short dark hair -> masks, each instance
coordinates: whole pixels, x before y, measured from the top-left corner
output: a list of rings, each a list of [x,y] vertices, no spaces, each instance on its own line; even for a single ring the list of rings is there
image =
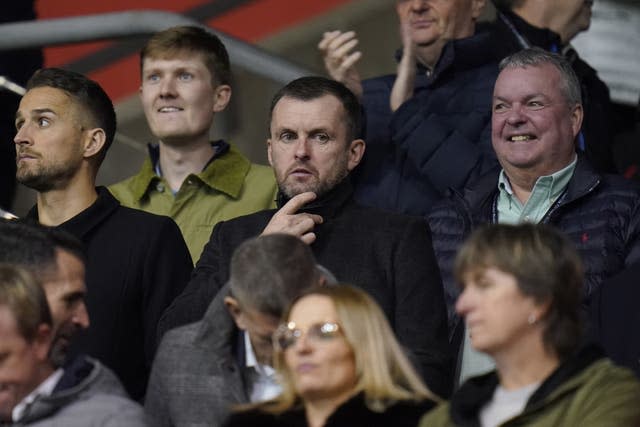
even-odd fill
[[[91,120],[90,126],[104,129],[106,139],[104,145],[95,157],[94,163],[96,171],[104,159],[108,150],[112,143],[116,132],[116,116],[112,101],[100,85],[82,74],[57,68],[45,68],[35,72],[27,83],[26,89],[29,90],[41,87],[49,87],[62,90],[81,106],[80,110],[88,112]]]
[[[271,123],[273,112],[276,105],[281,99],[286,97],[303,101],[310,101],[329,95],[336,97],[342,105],[345,111],[344,121],[347,126],[347,136],[349,141],[356,139],[361,137],[362,129],[362,115],[361,106],[357,98],[346,86],[339,82],[324,77],[316,76],[308,76],[299,78],[289,83],[278,91],[274,96],[271,103],[269,114],[269,123]]]
[[[539,67],[547,63],[557,69],[560,74],[562,84],[561,88],[565,99],[570,106],[582,103],[581,90],[580,82],[576,74],[571,65],[565,57],[556,53],[547,51],[538,47],[523,49],[504,58],[499,65],[499,70],[502,71],[507,68],[516,68]]]
[[[33,341],[41,324],[46,324],[52,327],[52,317],[44,291],[33,275],[23,268],[18,266],[6,264],[0,264],[0,306],[6,306],[15,318],[16,324],[19,332],[22,337],[29,342]]]
[[[533,298],[537,303],[549,302],[549,308],[543,320],[544,324],[543,340],[547,349],[552,351],[562,360],[574,352],[580,343],[583,327],[580,309],[583,281],[583,269],[581,260],[572,243],[558,231],[547,225],[526,223],[518,225],[496,224],[483,226],[476,230],[461,248],[456,258],[454,272],[456,278],[462,285],[468,276],[480,273],[488,268],[494,268],[514,276],[518,287],[523,294]]]
[[[40,280],[47,273],[56,268],[56,256],[55,247],[52,241],[47,235],[43,228],[38,225],[17,221],[0,221],[0,263],[16,265],[20,266],[28,270]]]
[[[227,50],[219,38],[209,30],[199,26],[176,26],[154,34],[140,52],[140,66],[141,74],[145,58],[169,58],[184,51],[202,54],[206,65],[212,77],[214,84],[230,84],[231,80],[230,62]]]
[[[83,244],[76,238],[65,231],[45,226],[26,220],[18,220],[14,221],[0,221],[0,263],[22,266],[29,271],[40,281],[48,274],[57,269],[56,249],[60,249],[68,252],[86,263],[86,258]]]
[[[271,234],[250,239],[242,243],[234,252],[231,261],[229,285],[230,293],[238,302],[241,307],[248,307],[263,313],[279,318],[292,300],[302,291],[317,284],[320,278],[319,272],[316,268],[315,260],[309,246],[296,237],[284,234]]]

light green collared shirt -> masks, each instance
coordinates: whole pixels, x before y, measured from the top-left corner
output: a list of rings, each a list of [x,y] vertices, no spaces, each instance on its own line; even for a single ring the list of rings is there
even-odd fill
[[[497,205],[499,223],[516,224],[525,222],[538,223],[561,195],[568,184],[573,174],[577,160],[577,155],[573,162],[561,170],[551,175],[539,177],[527,202],[523,205],[514,194],[504,170],[500,172],[498,184],[499,193]],[[489,372],[495,368],[494,362],[488,355],[476,351],[471,345],[469,334],[465,332],[465,336],[459,381],[460,384],[470,377]]]
[[[575,168],[577,160],[577,155],[573,161],[566,167],[548,176],[542,176],[538,178],[527,202],[523,205],[513,192],[508,179],[503,169],[500,174],[498,184],[499,194],[497,206],[498,212],[498,223],[517,224],[525,222],[535,223],[539,223],[547,212],[564,191],[570,180]]]

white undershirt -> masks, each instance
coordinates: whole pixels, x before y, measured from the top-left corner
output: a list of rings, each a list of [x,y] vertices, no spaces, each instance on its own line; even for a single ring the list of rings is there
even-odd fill
[[[499,385],[494,392],[492,399],[483,406],[480,412],[480,421],[482,427],[495,427],[521,413],[524,409],[529,398],[539,386],[539,382],[513,390],[507,390]]]
[[[250,390],[249,397],[251,402],[259,402],[269,400],[276,397],[281,393],[282,389],[276,378],[276,373],[273,367],[265,364],[260,364],[257,360],[248,333],[243,331],[246,357],[245,361],[246,367],[254,370],[256,374],[251,376],[253,380],[250,386]]]

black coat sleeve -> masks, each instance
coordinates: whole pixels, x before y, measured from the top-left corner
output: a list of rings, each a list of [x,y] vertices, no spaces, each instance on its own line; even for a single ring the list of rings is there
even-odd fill
[[[162,315],[165,310],[184,289],[192,270],[192,261],[187,246],[177,225],[169,218],[163,218],[162,223],[149,246],[145,260],[145,273],[143,279],[143,325],[145,333],[145,359],[150,370],[156,348],[158,344],[156,332]]]
[[[400,343],[409,349],[413,354],[427,386],[435,393],[445,398],[451,393],[452,381],[452,361],[448,341],[447,314],[439,268],[433,250],[429,228],[424,220],[416,219],[409,222],[397,244],[393,259],[395,275],[394,280],[396,305],[394,327]]]

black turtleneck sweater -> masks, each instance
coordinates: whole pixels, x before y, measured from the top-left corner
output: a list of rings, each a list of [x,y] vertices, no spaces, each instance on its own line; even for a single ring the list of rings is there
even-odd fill
[[[342,282],[353,284],[367,291],[380,305],[402,345],[411,351],[428,386],[437,394],[448,395],[451,387],[451,361],[447,337],[446,313],[440,276],[432,247],[429,227],[423,219],[360,207],[353,200],[351,182],[347,178],[327,194],[307,205],[302,211],[321,215],[324,222],[314,228],[317,238],[311,247],[318,263],[326,267]],[[266,210],[217,224],[184,293],[174,301],[161,320],[160,333],[177,326],[201,319],[209,304],[229,277],[230,260],[234,250],[246,239],[259,235],[277,210]],[[282,207],[288,200],[280,194],[277,206]]]

